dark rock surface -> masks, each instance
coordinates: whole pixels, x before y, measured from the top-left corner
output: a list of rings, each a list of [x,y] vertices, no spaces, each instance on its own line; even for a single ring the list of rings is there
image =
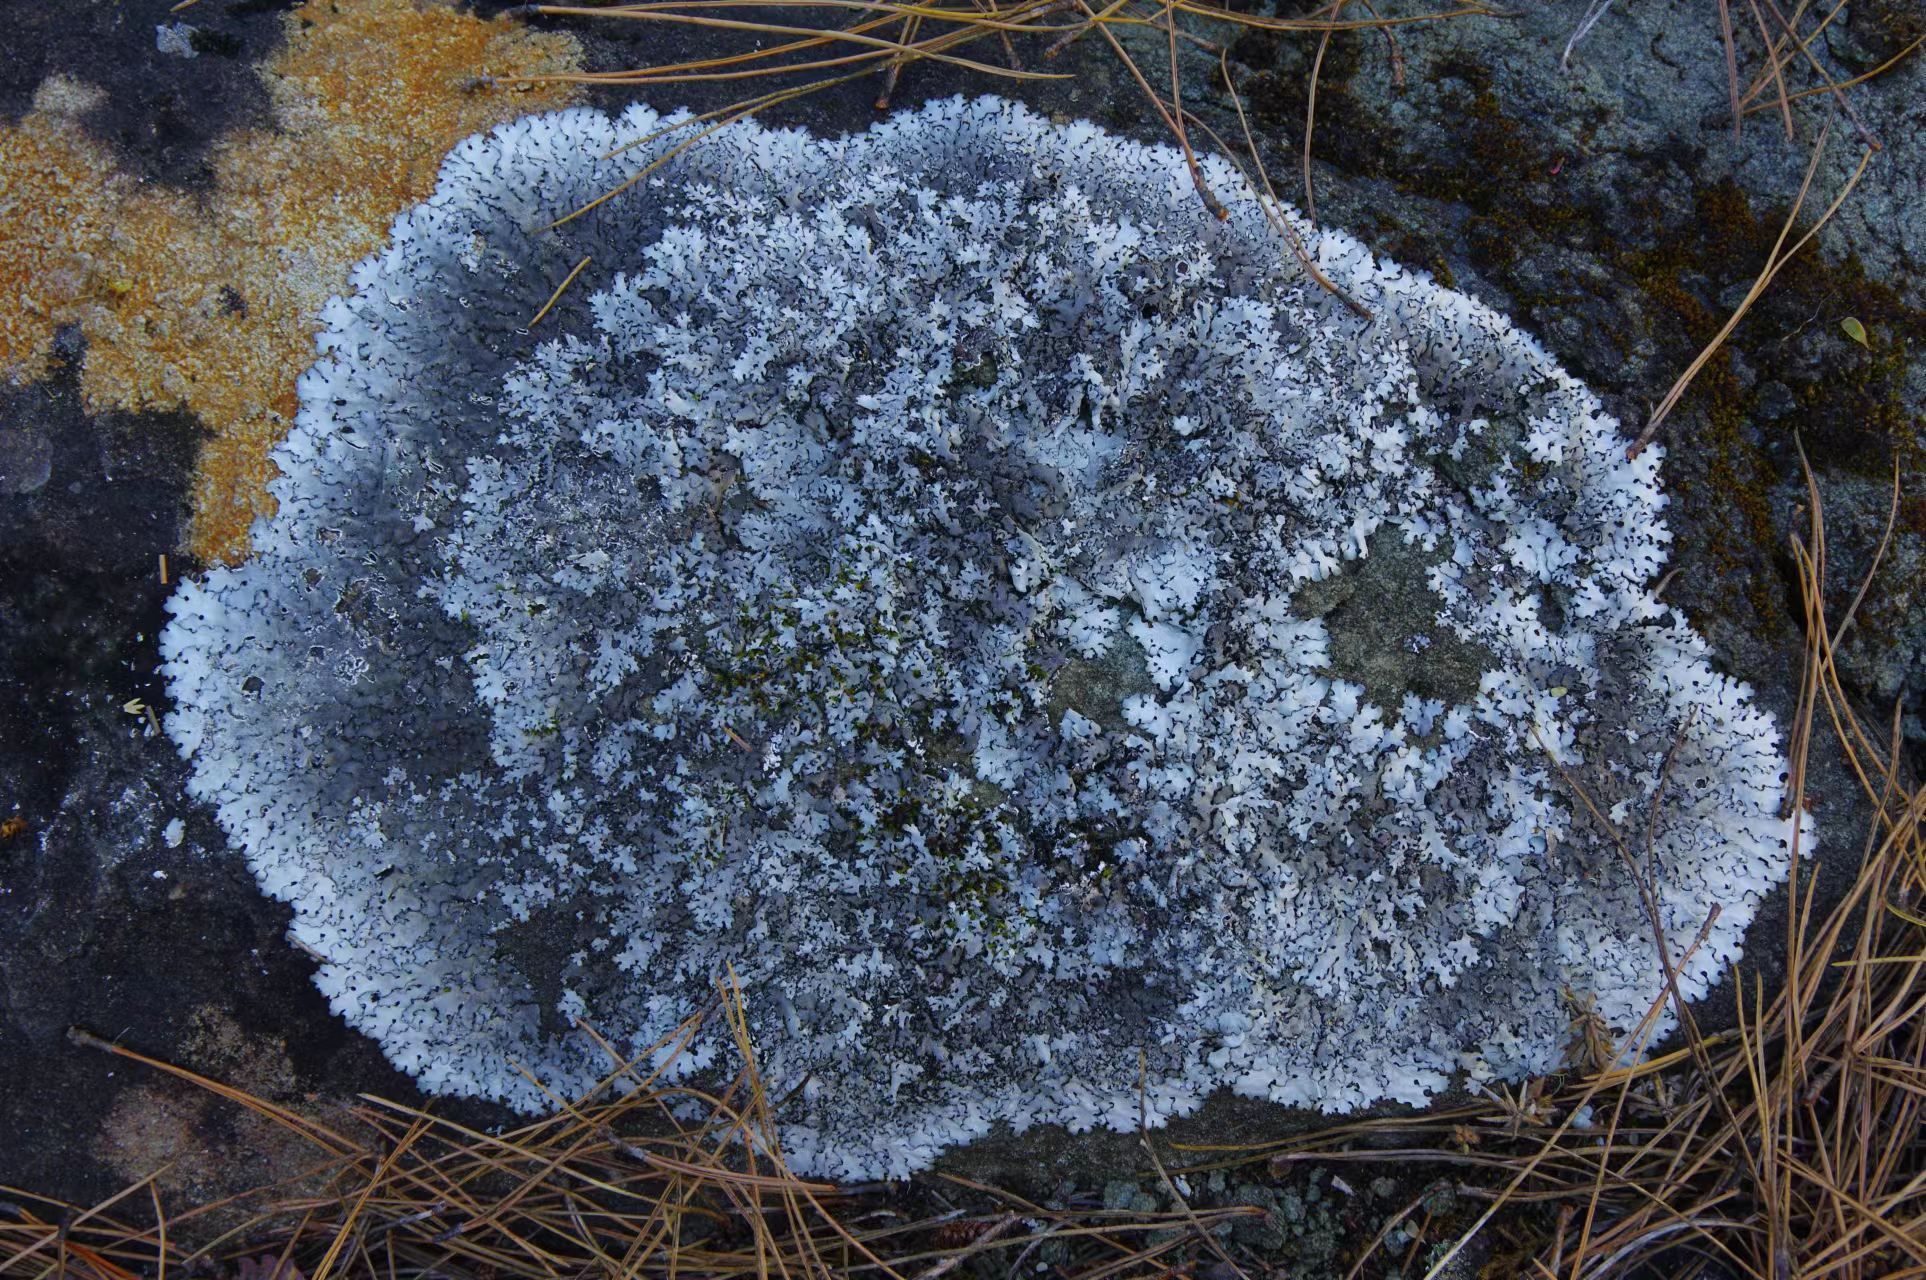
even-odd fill
[[[147,1075],[64,1039],[75,1022],[146,1052],[218,1070],[192,1033],[205,1009],[221,1010],[246,1035],[283,1046],[293,1073],[275,1087],[337,1098],[365,1088],[410,1097],[410,1085],[329,1014],[308,980],[313,964],[282,940],[286,909],[261,897],[208,815],[181,796],[182,765],[144,711],[166,705],[153,673],[162,598],[158,557],[176,546],[197,433],[183,416],[82,414],[70,372],[33,388],[0,388],[0,820],[0,857],[0,1181],[85,1200],[118,1188],[126,1165],[106,1160],[103,1128]],[[1794,104],[1795,140],[1766,109],[1733,138],[1715,10],[1681,0],[1612,8],[1561,72],[1559,54],[1586,6],[1561,0],[1502,19],[1466,18],[1400,29],[1396,61],[1378,32],[1333,39],[1321,75],[1314,172],[1319,216],[1507,312],[1636,425],[1737,304],[1778,237],[1828,105],[1824,94]],[[1830,523],[1829,594],[1842,611],[1881,541],[1896,460],[1905,486],[1884,573],[1867,593],[1840,659],[1868,720],[1884,726],[1897,699],[1926,695],[1926,220],[1926,59],[1849,91],[1855,110],[1884,147],[1816,246],[1792,261],[1664,425],[1677,573],[1665,591],[1782,718],[1793,710],[1804,629],[1788,536],[1803,531],[1800,444],[1817,472]],[[0,112],[19,112],[43,75],[82,72],[110,95],[93,127],[123,150],[129,170],[181,185],[197,182],[209,142],[227,128],[266,119],[249,65],[279,34],[278,4],[205,0],[181,18],[236,41],[191,60],[155,52],[153,30],[168,6],[95,1],[9,8]],[[993,90],[1151,139],[1162,131],[1099,39],[1088,37],[1052,63],[1023,48],[1026,67],[1072,73],[1073,80],[1014,84],[949,67],[911,68],[894,100]],[[1245,35],[1231,46],[1232,75],[1281,196],[1303,203],[1299,155],[1314,37]],[[996,1141],[964,1158],[971,1171],[1040,1187],[1135,1162],[1132,1137]],[[1852,0],[1815,49],[1839,76],[1871,70],[1926,30],[1926,15],[1905,0]],[[720,44],[650,24],[569,21],[599,71],[717,50]],[[1820,816],[1828,884],[1856,860],[1864,806],[1822,737],[1808,798]],[[859,128],[873,118],[877,81],[866,78],[785,107],[768,118],[823,129]],[[1227,1101],[1185,1133],[1254,1139],[1302,1125],[1304,1117]],[[1802,226],[1837,192],[1862,152],[1852,121],[1836,112]],[[1226,139],[1240,138],[1212,56],[1185,53],[1186,98]],[[737,93],[728,85],[651,92],[654,105],[721,106]],[[1784,915],[1767,911],[1749,956],[1770,970]],[[636,96],[615,87],[596,92],[604,106]],[[1154,79],[1161,42],[1138,51]],[[1926,726],[1910,719],[1917,765]]]
[[[410,1093],[408,1082],[334,1018],[312,984],[313,962],[285,943],[286,908],[263,897],[209,814],[183,796],[186,767],[153,718],[165,705],[155,644],[166,594],[160,561],[178,542],[199,428],[186,415],[82,413],[73,372],[78,346],[68,342],[62,368],[45,384],[0,390],[0,820],[11,820],[0,843],[0,1113],[0,1182],[80,1199],[109,1195],[128,1175],[105,1161],[113,1138],[103,1124],[142,1074],[104,1054],[68,1044],[71,1025],[179,1061],[197,1013],[218,1009],[253,1037],[283,1041],[303,1083],[342,1094],[363,1087]],[[194,567],[171,557],[170,581]]]
[[[237,128],[270,123],[269,104],[253,65],[281,41],[284,15],[299,0],[203,0],[176,13],[170,4],[82,0],[78,3],[44,4],[15,3],[1,6],[0,119],[15,120],[29,109],[36,89],[49,75],[66,74],[103,86],[109,92],[86,116],[90,132],[115,146],[124,166],[140,176],[177,185],[202,186],[212,177],[207,151],[222,135]],[[176,28],[189,56],[160,48],[156,27]]]

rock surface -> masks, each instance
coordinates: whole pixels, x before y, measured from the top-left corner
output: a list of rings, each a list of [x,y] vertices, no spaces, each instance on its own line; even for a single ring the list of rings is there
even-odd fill
[[[342,1097],[365,1087],[405,1097],[409,1084],[330,1017],[308,980],[312,963],[281,940],[286,910],[261,898],[203,814],[183,802],[181,764],[132,703],[154,703],[160,555],[178,547],[197,434],[183,415],[84,414],[71,378],[85,335],[62,344],[51,381],[0,390],[0,816],[0,1046],[0,1180],[84,1199],[116,1189],[123,1178],[102,1127],[146,1076],[63,1039],[72,1022],[161,1056],[219,1069],[192,1034],[197,1010],[226,1010],[245,1035],[284,1041],[294,1072],[277,1086]],[[1825,94],[1794,103],[1791,142],[1768,101],[1733,138],[1716,13],[1685,0],[1610,9],[1561,71],[1560,54],[1586,6],[1562,0],[1503,19],[1465,18],[1399,29],[1396,60],[1378,32],[1333,39],[1320,75],[1314,170],[1318,215],[1508,313],[1631,423],[1638,423],[1741,299],[1776,241],[1828,108]],[[1783,720],[1794,710],[1802,625],[1788,535],[1803,533],[1802,443],[1829,517],[1829,594],[1842,610],[1881,542],[1896,463],[1904,481],[1891,546],[1842,649],[1842,667],[1874,725],[1926,691],[1926,496],[1918,487],[1926,433],[1926,157],[1926,61],[1916,58],[1849,92],[1853,110],[1885,147],[1813,247],[1791,261],[1663,427],[1677,573],[1666,592]],[[118,14],[169,22],[164,1],[79,0],[12,29],[0,113],[23,111],[38,77],[62,72],[101,84],[113,106],[93,122],[136,175],[192,186],[209,134],[232,123],[259,124],[262,99],[218,77],[274,40],[266,4],[205,5],[204,27],[247,21],[235,57],[98,56]],[[1232,75],[1281,195],[1300,204],[1304,101],[1316,39],[1246,35],[1231,48]],[[1159,135],[1133,84],[1093,38],[1046,66],[1075,80],[991,86],[956,68],[912,68],[896,100],[991,88],[1149,139]],[[971,1171],[1047,1184],[1134,1161],[1131,1138],[1087,1142],[1035,1136],[985,1143],[958,1158]],[[1814,49],[1838,76],[1870,72],[1926,31],[1919,9],[1898,0],[1853,0]],[[1833,881],[1858,848],[1858,789],[1822,746],[1809,789]],[[591,69],[621,69],[695,47],[652,26],[571,22]],[[875,81],[832,88],[770,118],[825,129],[860,127],[872,117]],[[1862,152],[1852,119],[1835,111],[1802,226],[1838,192]],[[1226,1102],[1179,1136],[1258,1138],[1302,1124],[1302,1117]],[[1213,57],[1191,52],[1184,63],[1186,98],[1228,139],[1240,136]],[[198,114],[189,139],[171,130],[167,95],[199,91],[225,106]],[[728,87],[661,92],[655,105],[719,106]],[[1767,970],[1785,921],[1767,911],[1750,955]],[[619,87],[591,95],[605,107],[631,96]],[[1926,727],[1908,720],[1917,765]]]

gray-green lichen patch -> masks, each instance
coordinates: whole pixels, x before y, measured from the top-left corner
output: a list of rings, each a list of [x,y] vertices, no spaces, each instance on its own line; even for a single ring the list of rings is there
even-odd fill
[[[1300,617],[1321,619],[1329,635],[1329,668],[1337,677],[1360,684],[1370,702],[1388,711],[1400,707],[1408,695],[1458,704],[1477,698],[1481,677],[1497,663],[1494,655],[1478,643],[1461,638],[1452,627],[1440,623],[1445,603],[1429,583],[1446,558],[1440,553],[1428,553],[1392,528],[1374,534],[1365,553],[1329,578],[1303,584],[1292,597],[1292,608]]]
[[[1049,678],[1049,708],[1053,719],[1060,721],[1066,712],[1075,712],[1111,734],[1126,730],[1124,707],[1129,698],[1153,695],[1156,687],[1150,672],[1147,654],[1139,641],[1127,632],[1117,635],[1102,653],[1087,657],[1073,651],[1062,656],[1055,672]]]

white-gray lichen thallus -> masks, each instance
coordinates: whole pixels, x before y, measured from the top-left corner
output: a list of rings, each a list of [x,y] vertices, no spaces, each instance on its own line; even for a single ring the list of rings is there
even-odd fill
[[[1534,341],[1486,308],[1281,209],[1322,271],[1372,313],[1361,320],[1310,279],[1233,169],[1204,164],[1229,220],[1205,210],[1179,156],[992,99],[942,101],[838,141],[736,123],[570,223],[544,227],[639,173],[689,134],[645,108],[532,116],[459,145],[438,185],[331,306],[253,561],[181,587],[162,643],[175,704],[167,728],[266,891],[288,901],[332,1005],[430,1089],[543,1105],[516,1063],[565,1092],[608,1070],[577,1017],[628,1052],[665,1038],[734,966],[772,1096],[799,1086],[782,1134],[795,1168],[831,1175],[901,1175],[998,1123],[1136,1126],[1141,1047],[1153,1124],[1219,1088],[1336,1111],[1555,1065],[1580,992],[1622,1033],[1662,995],[1652,928],[1610,821],[1648,877],[1686,995],[1702,993],[1736,954],[1746,921],[1789,862],[1784,765],[1774,725],[1651,588],[1667,552],[1656,448],[1629,462],[1616,421]],[[673,1074],[727,1066],[735,1050],[718,1020],[677,1060]],[[582,256],[592,263],[538,326],[530,321]]]

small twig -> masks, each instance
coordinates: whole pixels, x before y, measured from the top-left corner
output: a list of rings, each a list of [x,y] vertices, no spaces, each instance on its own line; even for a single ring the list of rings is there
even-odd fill
[[[1164,22],[1167,39],[1171,110],[1170,117],[1174,122],[1180,148],[1183,152],[1193,180],[1206,206],[1219,221],[1228,219],[1228,213],[1209,190],[1202,177],[1200,169],[1189,141],[1181,95],[1181,82],[1177,46],[1178,32],[1172,0],[1164,0]]]
[[[968,1246],[954,1252],[918,1274],[914,1280],[935,1280],[953,1270],[963,1262],[985,1251],[1000,1237],[1021,1221],[1017,1213],[1005,1213],[980,1236]]]
[[[1796,135],[1781,61],[1776,55],[1771,37],[1759,6],[1759,0],[1748,0],[1748,5],[1754,17],[1769,65],[1767,72],[1778,90],[1777,99],[1783,119],[1783,127],[1788,141],[1793,140]],[[1735,135],[1739,119],[1739,107],[1734,79],[1733,86],[1735,91],[1734,104]]]
[[[1843,90],[1867,82],[1884,74],[1915,53],[1926,43],[1926,35],[1916,39],[1877,67],[1846,80],[1829,85],[1814,86],[1787,94],[1787,101],[1796,101],[1806,97],[1828,92],[1835,88]],[[1772,108],[1772,102],[1747,105],[1744,109],[1747,114]]]
[[[161,1198],[157,1180],[150,1180],[148,1186],[155,1216],[157,1236],[155,1280],[166,1280],[166,1271],[168,1251],[167,1235],[168,1221]]]
[[[1227,1252],[1211,1230],[1204,1226],[1165,1168],[1150,1139],[1147,1124],[1147,1053],[1139,1047],[1138,1109],[1139,1113],[1139,1142],[1167,1191],[1201,1241],[1230,1269],[1237,1280],[1250,1280],[1244,1270]]]
[[[357,1149],[355,1144],[324,1126],[277,1105],[187,1069],[128,1049],[78,1026],[68,1028],[67,1038],[73,1045],[98,1050],[176,1076],[264,1115],[333,1154],[349,1154]]]
[[[1406,64],[1402,50],[1397,40],[1394,28],[1390,24],[1381,24],[1378,28],[1386,43],[1387,53],[1391,66],[1393,86],[1395,90],[1402,92],[1406,86]],[[1372,0],[1361,0],[1368,12],[1381,22],[1381,16]]]
[[[1859,115],[1842,89],[1834,82],[1812,52],[1808,43],[1799,39],[1796,31],[1779,8],[1775,0],[1762,0],[1766,6],[1819,78],[1822,86],[1830,91],[1840,108],[1852,122],[1860,140],[1870,151],[1882,150],[1881,146]]]
[[[1302,170],[1306,201],[1305,215],[1314,228],[1318,222],[1312,172],[1312,151],[1318,87],[1322,64],[1333,32],[1328,28],[1321,33],[1309,76],[1302,153]],[[1341,20],[1346,0],[1333,0],[1328,7],[1333,21]]]
[[[1568,72],[1572,56],[1578,46],[1611,8],[1613,0],[1592,0],[1585,13],[1569,38],[1561,56],[1560,69]]]
[[[1090,15],[1085,22],[1068,30],[1044,50],[1044,58],[1053,60],[1065,49],[1074,44],[1103,20],[1120,11],[1128,0],[1111,0],[1099,13]]]
[[[1730,13],[1730,0],[1718,0],[1720,29],[1728,80],[1733,133],[1735,141],[1741,136],[1742,111],[1738,83],[1736,44]]]
[[[585,255],[566,276],[526,326],[531,330],[546,316],[577,277],[590,263],[592,257]]]
[[[1788,250],[1783,247],[1803,207],[1824,151],[1827,129],[1822,129],[1797,196],[1764,267],[1745,297],[1718,332],[1675,383],[1652,414],[1643,431],[1627,451],[1628,459],[1635,458],[1649,445],[1659,428],[1693,381],[1780,271],[1818,232],[1832,217],[1857,184],[1873,154],[1870,148],[1865,151],[1851,177],[1814,225]]]
[[[1281,205],[1250,129],[1241,99],[1230,73],[1227,56],[1220,56],[1220,67],[1224,83],[1233,103],[1249,154],[1256,169],[1262,188],[1260,205],[1268,222],[1284,241],[1306,273],[1322,288],[1335,297],[1355,315],[1368,323],[1374,319],[1373,314],[1321,270],[1286,215],[1279,211]]]
[[[888,110],[902,69],[907,62],[916,56],[910,52],[922,22],[920,14],[913,14],[904,21],[902,41],[904,52],[892,57],[886,65],[883,87],[873,105],[878,112]]]
[[[1883,534],[1861,583],[1831,636],[1830,647],[1837,651],[1871,587],[1880,565],[1888,551],[1896,528],[1901,498],[1901,472],[1899,456],[1893,456],[1893,487],[1888,517]]]
[[[1087,0],[1075,1],[1124,64],[1150,103],[1178,140],[1194,185],[1207,209],[1219,220],[1228,219],[1228,212],[1209,189],[1179,119],[1182,114],[1180,106],[1176,117],[1145,78],[1141,70],[1108,27],[1091,9]],[[1175,74],[1174,54],[1171,65]]]
[[[1407,1217],[1421,1207],[1432,1193],[1433,1187],[1428,1187],[1396,1213],[1388,1217],[1345,1273],[1343,1280],[1355,1280],[1373,1254],[1378,1250],[1394,1228]]]

